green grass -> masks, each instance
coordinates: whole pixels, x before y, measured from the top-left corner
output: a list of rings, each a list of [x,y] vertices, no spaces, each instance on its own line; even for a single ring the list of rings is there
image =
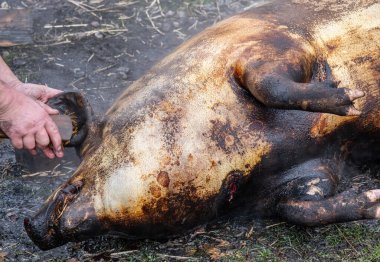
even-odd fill
[[[362,222],[332,225],[315,228],[307,228],[284,224],[268,228],[270,224],[256,226],[253,219],[254,234],[248,236],[244,234],[237,236],[237,232],[241,231],[242,226],[246,228],[247,233],[252,225],[234,221],[220,225],[209,234],[199,236],[191,240],[185,238],[175,239],[167,243],[159,243],[151,242],[143,244],[136,253],[131,254],[130,261],[156,261],[171,260],[176,255],[171,256],[173,243],[183,243],[183,247],[178,248],[180,256],[189,257],[202,261],[216,260],[226,262],[241,262],[245,261],[264,262],[305,261],[311,262],[320,261],[348,261],[370,262],[380,261],[380,222]],[[168,254],[167,258],[161,254]]]

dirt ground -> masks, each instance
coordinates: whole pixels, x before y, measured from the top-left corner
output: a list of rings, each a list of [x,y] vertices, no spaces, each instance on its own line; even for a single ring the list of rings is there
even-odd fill
[[[48,161],[41,156],[31,157],[23,152],[14,152],[9,143],[1,143],[0,151],[0,261],[74,261],[81,260],[175,261],[179,260],[198,261],[218,260],[223,261],[380,261],[380,221],[359,222],[314,228],[297,227],[276,221],[254,219],[247,217],[222,218],[194,230],[188,234],[163,242],[147,241],[131,241],[109,237],[101,237],[78,243],[71,243],[50,251],[40,251],[29,239],[23,229],[23,218],[33,214],[50,193],[73,173],[79,161],[73,150],[67,149],[64,160]],[[182,42],[211,24],[245,9],[258,5],[264,1],[224,0],[188,0],[184,1],[166,0],[14,0],[4,1],[0,0],[1,8],[30,8],[34,10],[34,45],[0,49],[1,54],[8,63],[23,81],[46,84],[66,91],[73,90],[84,92],[97,114],[102,114],[122,90],[126,88],[156,62]],[[368,170],[353,177],[354,183],[373,188],[380,185],[378,171]]]

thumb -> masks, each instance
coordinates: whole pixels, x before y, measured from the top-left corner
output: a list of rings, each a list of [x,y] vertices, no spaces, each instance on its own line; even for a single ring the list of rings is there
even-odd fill
[[[42,108],[50,115],[55,115],[59,114],[59,111],[56,109],[51,108],[51,107],[46,104],[43,103],[39,101],[37,101]]]

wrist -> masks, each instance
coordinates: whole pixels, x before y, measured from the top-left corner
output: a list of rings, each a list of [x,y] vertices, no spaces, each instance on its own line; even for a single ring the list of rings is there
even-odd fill
[[[9,88],[15,89],[19,91],[20,87],[23,85],[23,81],[22,83],[18,78],[13,78],[15,79],[10,80],[7,82],[3,82],[3,85]]]
[[[4,118],[3,117],[10,109],[15,103],[19,94],[19,92],[14,89],[11,88],[3,85],[0,85],[0,98],[1,96],[0,103],[0,119]]]

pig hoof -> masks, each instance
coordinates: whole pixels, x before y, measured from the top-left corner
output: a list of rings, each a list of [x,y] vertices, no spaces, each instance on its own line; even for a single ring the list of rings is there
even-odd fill
[[[365,209],[364,210],[364,217],[370,219],[380,219],[380,189],[375,189],[377,190],[371,190],[363,193],[364,197],[367,201],[367,204]]]

